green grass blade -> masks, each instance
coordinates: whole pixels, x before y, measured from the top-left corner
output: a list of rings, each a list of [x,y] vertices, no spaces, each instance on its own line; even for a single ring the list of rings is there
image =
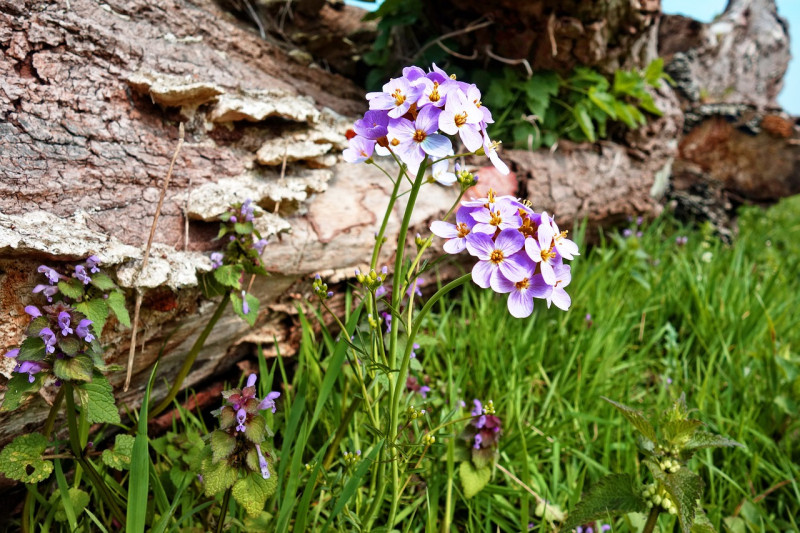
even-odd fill
[[[191,484],[191,480],[190,480],[177,490],[172,503],[165,513],[163,513],[158,523],[152,528],[151,533],[164,533],[168,524],[180,502],[182,496],[184,492]]]
[[[351,477],[346,483],[330,515],[324,525],[322,531],[324,533],[328,530],[332,522],[341,512],[347,503],[354,494],[360,485],[363,477],[365,476],[383,445],[384,441],[380,440],[364,458],[360,463]]]
[[[98,528],[101,533],[109,533],[108,531],[96,516],[87,508],[84,511]]]
[[[144,533],[146,522],[150,472],[149,444],[147,430],[147,416],[151,391],[158,365],[157,361],[152,370],[139,412],[138,428],[133,447],[131,459],[129,492],[126,521],[126,529],[128,533]]]
[[[56,478],[59,491],[67,519],[70,525],[71,531],[77,531],[77,522],[71,499],[69,493],[69,489],[62,469],[60,460],[56,459],[54,462]]]

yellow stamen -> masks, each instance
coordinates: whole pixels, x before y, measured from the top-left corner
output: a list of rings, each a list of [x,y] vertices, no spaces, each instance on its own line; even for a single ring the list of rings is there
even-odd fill
[[[427,135],[423,130],[416,130],[414,134],[413,139],[415,142],[420,143],[424,141],[426,139]]]
[[[489,224],[494,226],[498,226],[502,223],[502,219],[501,215],[497,212],[491,212],[490,215],[490,219]]]
[[[514,283],[517,290],[521,290],[528,289],[530,284],[528,278],[524,278],[522,281]]]
[[[461,222],[463,223],[460,223],[456,224],[457,234],[459,238],[464,238],[468,235],[470,231],[466,224],[466,223]]]
[[[439,85],[438,82],[434,82],[433,85],[433,89],[430,94],[428,99],[432,102],[438,102],[441,98],[439,93],[438,90]]]
[[[392,95],[394,98],[397,106],[398,106],[402,105],[405,101],[406,100],[406,96],[402,94],[402,93],[401,89],[396,89]]]
[[[504,258],[504,253],[500,250],[493,250],[491,254],[489,259],[492,263],[497,265],[503,262]]]
[[[456,115],[455,114],[454,121],[456,126],[458,127],[462,127],[467,121],[468,115],[466,111],[465,111],[460,114]]]
[[[395,138],[391,140],[390,143],[393,146],[398,146],[400,143],[401,142],[397,139]]]

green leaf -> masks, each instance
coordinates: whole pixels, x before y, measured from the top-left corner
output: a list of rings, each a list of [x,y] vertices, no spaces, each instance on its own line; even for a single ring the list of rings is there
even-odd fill
[[[149,457],[148,414],[152,389],[158,367],[158,360],[151,371],[138,414],[137,430],[131,452],[130,476],[126,514],[126,532],[131,533],[144,533],[147,519],[151,461]]]
[[[263,511],[267,499],[274,493],[277,486],[277,482],[273,475],[265,480],[260,473],[251,472],[244,478],[237,481],[233,486],[232,495],[237,503],[243,506],[248,515],[252,517],[258,516]]]
[[[696,432],[698,427],[702,426],[702,422],[698,420],[688,419],[669,420],[662,426],[664,438],[672,444],[676,444],[680,445],[689,440],[692,435]]]
[[[661,470],[660,466],[652,461],[647,460],[643,462],[651,472],[656,480],[662,483],[676,507],[682,533],[690,533],[696,513],[698,500],[702,498],[703,488],[703,482],[700,477],[684,467],[674,473],[669,474]]]
[[[107,305],[111,310],[121,324],[127,327],[131,327],[131,321],[126,305],[125,295],[119,290],[108,293],[108,297],[106,300]]]
[[[664,59],[660,57],[650,62],[650,63],[646,68],[644,75],[644,80],[650,85],[656,88],[660,86],[660,81],[663,75]]]
[[[69,356],[74,356],[80,350],[82,342],[77,338],[72,336],[66,337],[59,337],[57,342],[58,346],[63,353]]]
[[[655,430],[648,420],[643,416],[641,412],[605,397],[600,397],[604,400],[619,410],[628,421],[647,439],[654,443],[658,442],[657,436]]]
[[[39,391],[42,385],[42,381],[41,374],[36,374],[33,384],[30,382],[28,374],[24,373],[14,373],[6,385],[7,389],[4,396],[2,406],[0,409],[2,412],[15,410],[31,395]]]
[[[230,456],[236,445],[236,438],[225,432],[220,430],[216,430],[212,432],[210,439],[210,445],[212,452],[212,461],[215,463]]]
[[[507,84],[502,81],[503,80],[494,79],[489,86],[489,88],[484,98],[490,106],[500,109],[504,108],[513,102],[514,96]]]
[[[84,297],[84,286],[82,282],[75,278],[73,278],[66,282],[60,280],[57,285],[60,292],[64,295],[74,300]]]
[[[562,529],[568,531],[582,524],[611,516],[624,514],[632,512],[647,512],[646,503],[639,493],[635,481],[630,474],[610,474],[594,484],[585,496],[569,514],[567,520]]]
[[[120,423],[119,411],[116,406],[111,386],[105,377],[99,374],[95,374],[91,382],[79,384],[76,388],[79,396],[82,409],[85,408],[87,418],[90,423],[112,423],[116,424]]]
[[[91,381],[94,367],[91,359],[87,355],[84,354],[73,357],[65,357],[61,359],[55,359],[53,366],[53,374],[60,379],[72,381]]]
[[[113,450],[109,449],[104,450],[101,457],[104,464],[117,470],[126,470],[130,468],[132,451],[135,440],[133,436],[126,434],[118,434],[115,438],[115,442]]]
[[[266,419],[261,415],[254,415],[247,424],[245,432],[245,436],[252,442],[255,444],[259,444],[263,442],[267,430]]]
[[[93,322],[92,327],[97,337],[101,337],[103,328],[107,319],[109,311],[106,302],[106,300],[101,297],[81,302],[75,305],[75,308]]]
[[[91,276],[91,284],[100,290],[104,292],[114,289],[117,287],[110,277],[103,273],[97,273]]]
[[[639,102],[639,107],[652,114],[658,116],[662,116],[663,112],[656,104],[651,94],[647,93],[640,97]]]
[[[237,290],[241,290],[240,279],[243,272],[243,267],[240,265],[223,265],[213,271],[214,278],[222,285]]]
[[[49,326],[50,324],[49,319],[43,316],[40,316],[33,319],[28,326],[26,330],[26,335],[29,337],[38,337],[41,330]]]
[[[688,450],[697,450],[706,448],[721,447],[736,447],[736,446],[744,448],[744,445],[731,439],[705,431],[695,431],[683,447]]]
[[[238,316],[243,319],[252,327],[253,327],[257,318],[260,304],[259,300],[254,295],[247,293],[245,294],[245,298],[248,305],[248,313],[245,315],[243,308],[243,300],[235,293],[231,293],[230,297],[233,309]]]
[[[68,496],[71,506],[76,518],[82,514],[90,502],[90,498],[88,493],[78,488],[72,487],[68,489]],[[63,498],[60,498],[58,504],[58,509],[55,514],[55,519],[60,522],[66,522],[67,518]],[[56,492],[51,498],[55,504],[55,498],[59,498],[60,494]]]
[[[491,466],[485,466],[478,469],[473,465],[471,461],[463,461],[460,465],[459,472],[465,498],[469,499],[473,497],[483,489],[487,485],[491,478]]]
[[[47,440],[41,433],[32,433],[17,437],[0,452],[0,471],[8,478],[27,483],[38,483],[48,478],[53,470],[53,462],[41,458],[48,444]]]
[[[253,222],[238,222],[234,224],[234,230],[237,234],[244,235],[251,234],[253,231]]]
[[[637,72],[618,70],[615,73],[613,85],[613,92],[617,94],[629,95],[636,96],[637,91],[643,90],[644,80]]]
[[[595,129],[594,125],[588,112],[585,104],[582,102],[573,107],[573,115],[582,131],[586,137],[590,142],[595,142],[596,138]]]
[[[231,467],[226,460],[218,463],[213,463],[211,457],[207,457],[202,464],[202,473],[204,481],[205,491],[206,496],[213,496],[223,492],[232,486],[237,480],[238,475],[237,470]]]
[[[703,509],[698,505],[695,517],[694,522],[691,529],[691,533],[716,533],[716,530]]]
[[[637,126],[636,120],[631,112],[632,106],[619,101],[614,101],[614,109],[619,120],[620,120],[630,128],[635,129]]]
[[[41,361],[46,355],[45,343],[40,337],[27,337],[20,346],[20,351],[16,359],[19,361]]]
[[[616,112],[614,108],[615,98],[609,93],[597,90],[596,87],[590,87],[588,95],[590,100],[599,108],[610,117],[613,119],[617,118]]]

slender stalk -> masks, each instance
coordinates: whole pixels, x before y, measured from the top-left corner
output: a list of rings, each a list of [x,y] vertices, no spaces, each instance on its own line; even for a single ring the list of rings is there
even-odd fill
[[[63,402],[65,394],[65,387],[61,387],[55,398],[44,427],[44,436],[49,440],[50,436],[52,432],[55,421],[62,402]]]
[[[659,507],[655,506],[650,510],[650,512],[644,527],[642,533],[652,533],[657,525],[658,517],[660,511]]]
[[[75,404],[72,384],[68,382],[63,385],[67,405],[66,412],[66,416],[68,424],[70,445],[75,458],[91,480],[92,484],[98,491],[102,499],[106,504],[116,519],[122,523],[126,521],[125,514],[121,511],[108,487],[103,479],[92,465],[84,456],[80,442],[77,422],[75,416]]]
[[[444,517],[441,529],[441,533],[449,533],[450,529],[450,518],[452,514],[452,504],[454,472],[455,448],[455,442],[454,438],[449,438],[447,445],[447,484]]]
[[[354,399],[344,416],[323,461],[323,469],[328,470],[336,454],[339,442],[343,439],[349,428],[350,423],[362,400],[358,398],[354,398]]]
[[[167,395],[155,408],[150,409],[147,416],[150,420],[160,413],[170,405],[180,390],[196,359],[204,345],[210,333],[223,314],[230,297],[229,291],[224,295],[215,312],[197,339],[184,360],[184,362]]]
[[[394,187],[380,227],[376,238],[376,242],[374,247],[370,265],[372,270],[376,268],[380,250],[382,246],[386,228],[398,195],[401,180],[398,176],[398,179],[394,181]]]
[[[219,518],[217,525],[216,532],[221,533],[224,528],[224,523],[228,508],[230,499],[232,492],[232,487],[229,487],[225,492]]]

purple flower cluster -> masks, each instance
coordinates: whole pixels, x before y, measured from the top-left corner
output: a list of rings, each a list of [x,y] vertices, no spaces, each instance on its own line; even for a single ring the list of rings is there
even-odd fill
[[[236,436],[241,435],[245,437],[245,441],[252,442],[257,455],[259,468],[264,479],[268,479],[270,475],[268,464],[260,447],[263,443],[265,429],[268,433],[261,411],[270,410],[275,414],[276,410],[275,400],[280,396],[280,392],[271,392],[263,399],[257,398],[255,384],[257,380],[257,374],[250,374],[244,388],[225,391],[222,394],[226,404],[214,414],[220,417],[220,429]]]
[[[257,211],[251,199],[247,199],[243,202],[231,205],[227,211],[221,215],[222,224],[217,238],[220,239],[226,236],[228,245],[225,252],[213,252],[210,257],[212,269],[217,269],[227,264],[234,264],[238,263],[245,267],[245,272],[252,273],[266,274],[260,259],[268,242],[253,226],[254,220],[263,214]]]
[[[431,231],[439,237],[447,239],[443,249],[450,254],[458,254],[465,250],[478,259],[472,270],[473,281],[482,288],[492,288],[496,293],[509,293],[508,308],[512,316],[522,318],[529,316],[534,308],[533,298],[539,298],[564,310],[569,308],[571,300],[565,289],[571,281],[570,267],[562,262],[580,254],[577,245],[566,237],[567,231],[561,232],[553,219],[546,212],[536,213],[525,203],[509,196],[498,197],[490,190],[487,198],[462,202],[456,213],[456,224],[438,221],[432,223]]]
[[[436,161],[454,154],[452,140],[458,137],[469,152],[474,153],[482,149],[501,173],[508,174],[508,168],[497,155],[498,143],[490,140],[486,130],[487,125],[494,122],[490,110],[481,103],[481,94],[476,85],[458,81],[434,64],[429,72],[415,66],[403,68],[403,76],[391,80],[383,86],[382,91],[367,93],[370,109],[354,126],[355,136],[349,140],[349,146],[342,154],[347,162],[358,163],[371,159],[374,153],[378,155],[395,154],[414,174],[427,160]],[[455,174],[448,172],[448,161],[442,161],[432,168],[433,178],[446,185],[455,182]]]
[[[39,350],[29,348],[25,353],[28,359],[20,361],[21,348],[15,348],[6,353],[4,357],[18,359],[14,372],[28,375],[28,382],[33,383],[37,374],[43,370],[51,369],[54,360],[81,355],[91,348],[91,344],[96,338],[91,332],[92,321],[86,318],[74,309],[61,302],[39,308],[33,305],[25,306],[25,311],[30,317],[30,323],[26,333],[29,338],[39,338],[41,342]]]
[[[69,279],[67,276],[61,274],[54,269],[45,265],[41,265],[37,268],[37,272],[44,274],[48,282],[47,284],[39,284],[35,286],[32,292],[35,294],[41,293],[46,297],[48,302],[52,302],[54,297],[59,291],[57,284],[61,281],[65,281]],[[84,285],[88,285],[92,280],[90,273],[95,273],[99,272],[98,266],[100,262],[99,258],[95,255],[91,255],[83,264],[75,265],[72,277],[79,280]]]

